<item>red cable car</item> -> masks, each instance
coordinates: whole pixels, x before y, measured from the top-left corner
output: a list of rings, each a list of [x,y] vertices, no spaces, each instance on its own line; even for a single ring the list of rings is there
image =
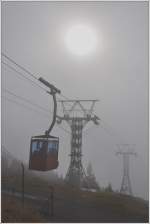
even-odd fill
[[[49,87],[51,91],[49,92],[47,92],[53,96],[54,104],[54,108],[53,119],[52,123],[50,127],[45,133],[45,135],[31,137],[30,151],[29,168],[29,169],[33,170],[42,171],[46,171],[50,170],[55,169],[58,167],[58,153],[59,143],[59,139],[60,138],[49,135],[55,123],[56,119],[56,115],[57,105],[55,93],[60,93],[60,90],[56,89],[56,87],[55,87],[46,81],[42,78],[38,79],[43,83],[48,87]]]
[[[35,136],[31,138],[30,153],[29,169],[42,171],[46,171],[50,170],[55,169],[58,167],[58,153],[59,143],[59,139],[58,137],[42,135],[40,136]]]

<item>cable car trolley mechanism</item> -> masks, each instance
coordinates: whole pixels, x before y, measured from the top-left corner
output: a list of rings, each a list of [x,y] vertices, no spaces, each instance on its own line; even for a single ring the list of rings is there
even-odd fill
[[[55,169],[58,167],[58,154],[59,142],[59,138],[57,137],[51,136],[50,133],[55,124],[56,120],[57,104],[56,97],[56,93],[60,93],[60,90],[59,90],[55,87],[42,78],[39,78],[39,82],[40,81],[49,88],[50,88],[50,92],[47,92],[53,96],[54,105],[53,120],[48,130],[46,132],[45,130],[45,135],[35,136],[31,137],[30,150],[29,169],[34,170],[42,171],[46,171],[50,170]]]

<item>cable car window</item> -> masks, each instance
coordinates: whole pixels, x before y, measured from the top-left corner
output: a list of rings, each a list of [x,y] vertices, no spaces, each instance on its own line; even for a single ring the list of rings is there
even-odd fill
[[[51,152],[57,152],[58,150],[58,146],[57,142],[49,142],[48,145],[48,153]]]
[[[43,142],[42,141],[38,141],[37,144],[37,149],[38,151],[42,149],[43,145]]]
[[[33,142],[32,143],[32,152],[33,154],[35,150],[36,152],[37,146],[37,142],[35,141]]]
[[[38,152],[42,149],[43,145],[43,142],[41,141],[33,141],[32,144],[32,154],[36,152]]]

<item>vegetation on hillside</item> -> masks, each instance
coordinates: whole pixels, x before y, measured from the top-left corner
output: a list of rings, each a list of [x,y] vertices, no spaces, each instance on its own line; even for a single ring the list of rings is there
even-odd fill
[[[24,208],[23,210],[22,205],[20,202],[17,198],[4,195],[2,195],[2,199],[1,216],[1,222],[4,223],[13,223],[11,222],[20,223],[24,222],[27,223],[27,222],[34,223],[32,222],[40,223],[45,222],[45,220],[43,216],[37,211],[31,203],[25,203]]]
[[[105,189],[99,188],[96,192],[84,191],[68,185],[58,176],[54,173],[47,178],[41,178],[42,174],[37,176],[36,172],[29,171],[27,166],[25,166],[25,184],[24,186],[25,194],[37,196],[36,200],[30,200],[25,197],[25,204],[23,210],[21,198],[17,198],[14,192],[22,192],[21,177],[21,162],[12,157],[2,153],[2,222],[77,222],[148,222],[148,202],[141,199],[113,192],[112,188],[110,183]],[[43,202],[39,197],[47,199],[51,197],[51,190],[50,186],[53,186],[54,190],[54,218],[50,217],[47,212],[47,201]],[[93,188],[96,187],[96,180],[90,164],[87,173],[91,184],[93,184]],[[11,196],[3,192],[4,189],[12,192]]]

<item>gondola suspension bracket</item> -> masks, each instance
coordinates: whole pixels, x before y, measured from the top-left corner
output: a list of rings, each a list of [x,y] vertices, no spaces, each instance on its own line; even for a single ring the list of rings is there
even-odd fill
[[[47,135],[47,137],[50,133],[55,124],[56,120],[57,107],[56,94],[56,93],[60,94],[61,92],[60,90],[55,87],[55,86],[51,84],[41,77],[39,79],[40,83],[41,82],[46,86],[49,88],[50,88],[50,92],[46,91],[53,96],[54,107],[53,116],[53,120],[48,130],[46,132],[45,130],[45,135]]]

